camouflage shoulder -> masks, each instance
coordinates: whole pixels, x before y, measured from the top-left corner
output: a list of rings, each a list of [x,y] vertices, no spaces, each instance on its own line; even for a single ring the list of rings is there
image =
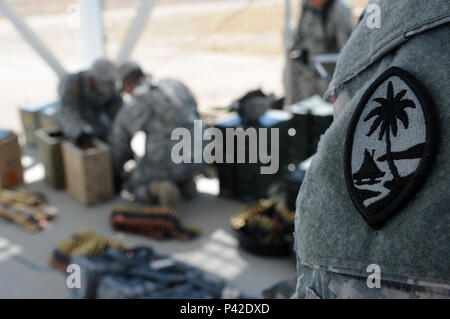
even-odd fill
[[[77,96],[79,95],[81,90],[80,86],[80,82],[81,84],[83,80],[83,72],[73,74],[69,74],[64,77],[61,82],[58,90],[61,97],[71,96],[69,95]]]

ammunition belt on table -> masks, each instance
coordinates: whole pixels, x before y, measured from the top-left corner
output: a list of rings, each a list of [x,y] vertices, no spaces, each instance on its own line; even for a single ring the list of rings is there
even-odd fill
[[[58,246],[54,251],[50,260],[50,264],[64,272],[66,271],[67,266],[72,258],[79,256],[99,256],[109,249],[118,249],[123,250],[128,248],[120,242],[101,236],[91,231],[78,231],[73,235],[71,239],[59,242]]]
[[[26,230],[30,232],[37,232],[41,230],[41,229],[39,225],[36,221],[36,220],[29,216],[22,214],[22,212],[18,212],[9,207],[1,205],[0,208],[0,219],[3,219],[14,223],[20,226]]]
[[[283,243],[290,245],[292,241],[292,235],[294,227],[294,221],[295,215],[287,209],[275,201],[269,200],[263,200],[250,205],[243,209],[239,214],[232,218],[231,223],[235,231],[238,233],[241,244],[248,246],[252,245],[254,247],[260,245],[262,246],[267,245],[283,245]]]
[[[42,204],[46,203],[46,198],[42,193],[34,192],[23,190],[11,191],[13,190],[0,189],[0,203],[9,205],[14,204],[22,204],[28,206],[38,206]]]
[[[160,240],[173,238],[184,241],[197,237],[201,233],[201,229],[197,227],[184,226],[180,221],[178,212],[174,208],[166,206],[150,207],[140,208],[142,207],[125,206],[120,206],[113,210],[110,221],[115,230],[152,237]]]
[[[49,222],[55,218],[55,212],[50,208],[44,205],[46,201],[44,196],[39,193],[35,193],[21,190],[15,191],[0,189],[0,218],[14,223],[31,232],[37,232],[44,229],[49,226]]]

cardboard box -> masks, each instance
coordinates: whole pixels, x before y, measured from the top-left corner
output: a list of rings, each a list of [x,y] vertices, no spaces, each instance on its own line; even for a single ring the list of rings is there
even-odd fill
[[[18,140],[18,136],[10,131],[0,131],[0,188],[12,188],[17,186],[23,183],[23,170],[21,162],[21,151]]]
[[[95,140],[92,147],[83,150],[79,148],[72,143],[67,141],[63,141],[63,156],[66,185],[68,192],[75,198],[85,205],[92,205],[106,201],[114,197],[113,175],[109,147],[101,141]]]
[[[19,108],[23,129],[23,133],[24,133],[27,144],[32,146],[36,145],[35,131],[41,128],[41,124],[40,113],[49,107],[54,106],[58,104],[58,102],[51,102],[49,103],[41,103],[25,105],[20,106]]]
[[[36,135],[37,143],[42,162],[45,169],[45,178],[47,183],[56,189],[61,189],[65,188],[65,180],[62,150],[63,134],[59,128],[55,127],[56,128],[40,129],[36,131]]]

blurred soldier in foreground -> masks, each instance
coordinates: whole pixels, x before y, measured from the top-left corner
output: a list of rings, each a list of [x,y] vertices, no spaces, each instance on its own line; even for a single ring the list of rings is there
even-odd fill
[[[139,201],[154,202],[164,205],[175,205],[181,193],[185,198],[191,198],[196,195],[196,187],[193,177],[201,167],[197,164],[175,164],[171,157],[172,146],[176,143],[171,140],[172,130],[181,127],[194,131],[194,121],[199,119],[196,101],[187,87],[179,81],[166,79],[157,82],[146,77],[140,67],[132,62],[126,62],[120,68],[120,74],[123,84],[123,91],[132,94],[132,99],[119,113],[115,121],[110,139],[112,150],[113,162],[116,176],[126,182],[126,187]],[[142,158],[137,159],[136,168],[127,176],[124,170],[124,164],[133,158],[133,152],[131,146],[132,139],[139,132],[144,132],[146,137],[145,152]]]
[[[342,48],[349,38],[352,31],[351,12],[349,8],[340,0],[302,0],[302,12],[295,33],[292,48],[287,56],[291,59],[290,74],[287,74],[286,93],[285,105],[290,105],[317,94],[322,95],[325,91],[328,85],[324,79],[320,77],[314,66],[314,56],[318,54],[333,53],[339,53]]]
[[[119,93],[116,89],[118,79],[117,68],[108,60],[104,59],[100,59],[95,62],[90,70],[80,72],[76,74],[68,75],[61,83],[58,89],[61,100],[61,109],[58,115],[59,121],[64,135],[81,147],[89,145],[93,137],[106,141],[114,119],[123,102]]]
[[[341,54],[333,80],[327,92],[326,97],[337,96],[335,121],[322,138],[298,196],[295,235],[298,267],[296,298],[450,298],[450,205],[449,186],[450,129],[448,125],[450,114],[448,103],[450,99],[448,58],[450,29],[450,3],[445,0],[422,1],[418,0],[396,1],[381,0],[372,2],[381,8],[381,28],[370,28],[367,20],[374,18],[367,11]]]

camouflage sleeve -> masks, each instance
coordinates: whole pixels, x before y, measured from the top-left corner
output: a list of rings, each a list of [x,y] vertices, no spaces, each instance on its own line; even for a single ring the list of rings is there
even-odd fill
[[[60,125],[65,136],[70,139],[74,140],[82,134],[83,130],[84,122],[81,115],[79,105],[79,98],[77,94],[79,94],[79,88],[76,82],[77,77],[74,75],[70,75],[63,79],[58,88],[58,92],[60,97],[61,103],[61,107],[57,115],[58,121]]]
[[[415,280],[411,279],[405,279],[402,283],[384,280],[382,275],[379,288],[375,287],[370,288],[367,282],[369,274],[366,277],[349,275],[345,274],[337,269],[329,267],[310,266],[300,265],[298,268],[297,287],[293,298],[306,299],[409,299],[450,298],[448,287],[436,287],[421,285]]]
[[[333,29],[337,33],[335,33],[337,48],[342,49],[350,37],[353,29],[352,20],[352,16],[350,8],[344,4],[339,0],[336,6],[335,5],[335,10],[332,21]]]
[[[183,117],[187,120],[190,120],[192,116],[200,117],[198,112],[196,99],[190,90],[185,84],[178,80],[170,79],[160,80],[160,87],[163,91],[170,99],[173,105],[179,108],[181,113],[178,114],[178,117]]]
[[[293,38],[292,45],[290,49],[295,50],[300,50],[301,48],[302,34],[301,25],[302,17],[302,13],[301,13],[298,19],[298,22],[295,28],[293,35],[294,36]]]
[[[108,110],[108,115],[112,121],[113,121],[118,114],[123,105],[123,100],[119,93],[115,93],[111,101],[107,108]]]

